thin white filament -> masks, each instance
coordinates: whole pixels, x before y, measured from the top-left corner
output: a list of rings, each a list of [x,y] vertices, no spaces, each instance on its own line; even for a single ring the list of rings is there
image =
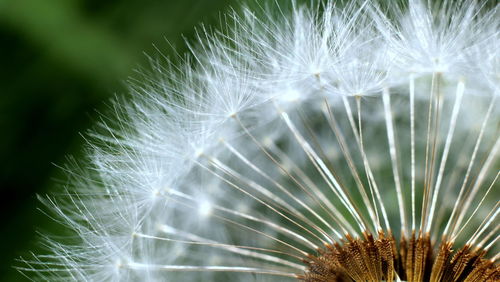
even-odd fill
[[[367,154],[366,156],[364,145],[362,125],[361,104],[361,99],[360,95],[355,97],[356,102],[358,119],[359,139],[360,143],[359,144],[361,153],[366,170],[369,177],[369,182],[372,186],[378,201],[378,203],[381,209],[385,225],[388,230],[391,229],[388,218],[386,209],[376,182],[369,164]]]
[[[432,75],[431,88],[428,111],[426,144],[425,157],[425,170],[424,175],[425,179],[421,215],[421,225],[420,229],[424,232],[428,219],[428,212],[430,199],[434,186],[434,171],[436,163],[436,158],[437,150],[440,107],[441,93],[440,89],[441,85],[441,73],[434,72]]]
[[[226,142],[224,142],[225,146],[240,159],[258,173],[266,179],[275,185],[279,190],[283,192],[308,211],[312,214],[324,224],[333,232],[335,233],[336,231],[329,223],[308,205],[302,201],[294,195],[286,188],[255,165],[229,144]],[[293,177],[291,177],[290,173],[273,157],[272,159],[280,169],[286,173],[289,177],[295,180],[294,182],[298,184],[301,189],[312,199],[318,203],[318,199],[313,195],[302,185]],[[321,203],[320,205],[323,209],[328,212]],[[261,149],[265,150],[263,147],[259,146]]]
[[[246,267],[226,266],[203,266],[181,265],[159,265],[142,263],[131,262],[121,266],[126,267],[133,269],[143,269],[165,271],[188,271],[192,272],[196,271],[201,272],[234,272],[245,273],[262,274],[278,276],[296,278],[298,277],[298,274],[293,273],[274,270],[257,268]]]
[[[470,215],[468,219],[463,225],[460,229],[452,239],[451,241],[454,241],[473,218],[474,216],[482,205],[484,201],[493,187],[497,180],[500,174],[500,171],[496,176],[492,183],[489,187],[484,195],[480,201],[471,215]],[[468,242],[467,245],[471,245],[476,240],[475,237],[475,233]],[[472,243],[470,242],[471,240],[472,242]]]
[[[340,185],[334,177],[321,159],[317,155],[304,138],[298,131],[293,124],[289,118],[286,112],[281,112],[281,116],[293,134],[296,139],[308,156],[318,170],[322,175],[329,186],[332,190],[338,197],[358,223],[361,230],[367,229],[350,201],[340,186]]]
[[[296,221],[287,216],[283,213],[277,210],[277,209],[266,202],[258,198],[239,186],[225,178],[201,164],[198,164],[202,167],[213,173],[213,175],[217,177],[226,183],[231,187],[232,187],[250,197],[267,207],[277,214],[281,216],[305,231],[310,234],[316,238],[321,242],[324,244],[328,243],[326,242],[320,238],[310,230],[306,228],[302,225],[300,224]],[[321,233],[320,229],[319,232]],[[261,233],[263,232],[258,232]]]
[[[272,183],[281,191],[291,198],[296,202],[303,207],[317,218],[324,224],[328,227],[335,233],[335,229],[322,217],[309,206],[299,199],[288,190],[275,180],[255,165],[249,160],[245,157],[227,142],[222,143],[234,154],[247,165],[259,174]],[[316,225],[317,224],[309,223],[312,227],[320,229],[320,232],[326,236],[328,240],[332,240],[323,229]],[[300,218],[308,221],[307,217],[301,213],[297,212]]]
[[[401,227],[405,234],[408,235],[405,210],[399,170],[398,157],[396,145],[394,127],[391,106],[389,90],[386,86],[383,91],[383,99],[384,109],[387,131],[388,141],[393,173],[397,196],[400,216]]]
[[[493,209],[483,221],[480,226],[476,231],[468,242],[467,244],[474,244],[478,237],[480,237],[495,220],[498,215],[500,212],[500,202],[497,202],[497,203]]]
[[[443,233],[443,235],[447,235],[452,224],[455,225],[455,216],[458,207],[461,202],[465,192],[465,187],[467,183],[479,148],[486,128],[486,125],[490,117],[492,111],[494,107],[496,99],[496,95],[492,100],[486,114],[484,119],[475,145],[472,154],[471,158],[469,162],[467,170],[465,174],[463,182],[457,199],[453,208],[452,213],[449,218],[447,224]]]
[[[465,84],[463,80],[460,80],[457,85],[457,88],[455,98],[455,102],[453,108],[450,124],[446,139],[445,146],[444,150],[442,154],[440,166],[437,179],[432,197],[432,201],[430,210],[429,215],[429,220],[425,228],[425,233],[429,232],[432,225],[435,209],[444,173],[444,171],[447,159],[452,141],[454,133],[456,127],[456,123],[460,109],[463,95],[465,90]]]
[[[311,189],[313,194],[318,196],[318,197],[322,202],[329,210],[327,212],[334,220],[339,222],[339,225],[344,227],[349,230],[350,234],[354,234],[354,236],[357,236],[357,231],[355,231],[351,223],[347,221],[340,211],[334,206],[332,202],[327,199],[329,199],[319,188],[303,170],[299,167],[279,148],[272,142],[270,144],[266,144],[270,149],[275,154],[281,159],[289,163],[294,173],[303,181],[305,185]]]
[[[313,249],[318,249],[318,246],[307,239],[303,236],[289,229],[275,223],[271,221],[266,220],[244,213],[229,209],[223,207],[218,205],[212,204],[212,208],[223,212],[227,213],[256,222],[264,224],[283,234],[300,241],[306,245]],[[187,199],[193,202],[196,202],[196,199],[193,197],[178,191],[172,191],[171,193],[182,198]]]
[[[160,241],[171,242],[183,244],[206,246],[223,249],[223,250],[234,253],[249,257],[257,258],[263,260],[275,263],[280,264],[293,268],[297,270],[304,271],[305,267],[301,265],[273,256],[253,251],[248,251],[251,250],[261,251],[288,255],[300,259],[300,257],[287,253],[269,249],[246,246],[241,246],[235,245],[225,244],[210,240],[200,237],[192,241],[172,239],[172,238],[159,237],[141,233],[134,233],[133,235],[140,238],[157,240]]]
[[[415,160],[415,78],[414,74],[410,74],[409,81],[410,103],[410,121],[411,155],[411,203],[412,225],[412,230],[415,230],[416,226],[416,220],[415,197],[415,181],[416,177]]]
[[[498,138],[496,142],[488,156],[478,175],[476,180],[469,194],[465,199],[463,209],[459,213],[459,215],[453,234],[455,233],[458,225],[462,222],[465,215],[483,182],[491,165],[496,158],[498,152],[500,148],[500,138]]]
[[[369,198],[366,192],[358,171],[354,163],[348,146],[344,136],[341,131],[334,116],[330,106],[326,98],[324,100],[325,105],[323,108],[324,115],[336,137],[339,144],[342,152],[346,160],[353,177],[356,183],[365,205],[371,218],[372,222],[374,226],[374,231],[377,231],[378,227],[377,222],[377,211],[373,208],[372,203]]]

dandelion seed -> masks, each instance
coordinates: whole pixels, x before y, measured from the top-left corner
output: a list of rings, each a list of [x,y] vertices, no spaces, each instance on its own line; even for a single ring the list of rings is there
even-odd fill
[[[192,57],[177,68],[170,62],[153,61],[153,72],[145,76],[144,83],[131,86],[134,96],[131,102],[115,103],[116,120],[103,122],[90,143],[90,161],[70,170],[72,187],[68,187],[68,197],[43,200],[53,208],[59,221],[75,232],[76,236],[66,241],[45,240],[52,253],[24,260],[20,269],[51,281],[304,281],[308,282],[361,281],[499,281],[499,176],[500,126],[498,79],[498,20],[496,7],[489,10],[471,0],[431,4],[427,1],[408,1],[407,5],[383,8],[374,1],[353,1],[341,8],[332,4],[301,6],[294,3],[290,11],[277,6],[278,14],[265,9],[262,15],[245,8],[243,14],[233,13],[227,32],[211,34],[204,30],[199,33],[199,45],[191,47]]]

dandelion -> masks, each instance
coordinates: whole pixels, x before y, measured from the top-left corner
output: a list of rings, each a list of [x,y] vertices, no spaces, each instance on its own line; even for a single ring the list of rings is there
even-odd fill
[[[422,1],[409,1],[404,5],[385,8],[373,1],[353,1],[342,8],[332,4],[301,6],[293,3],[291,9],[264,9],[264,16],[248,9],[230,14],[225,32],[199,31],[199,43],[191,46],[191,54],[181,65],[153,59],[152,70],[132,86],[132,101],[114,103],[115,118],[103,120],[97,130],[90,134],[88,161],[79,160],[68,169],[71,180],[65,195],[42,200],[53,207],[57,219],[75,233],[68,239],[45,239],[51,253],[24,260],[22,271],[31,271],[46,281],[317,281],[500,281],[499,254],[499,125],[498,20],[496,7],[490,10],[470,0],[432,4]]]

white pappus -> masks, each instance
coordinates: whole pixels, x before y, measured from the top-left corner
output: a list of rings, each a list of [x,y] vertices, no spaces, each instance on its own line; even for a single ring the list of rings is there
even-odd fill
[[[111,117],[106,119],[89,135],[88,158],[68,166],[69,182],[65,195],[42,199],[55,211],[55,218],[75,233],[69,239],[43,238],[50,254],[24,258],[19,269],[34,279],[57,281],[324,281],[394,280],[423,281],[493,281],[500,278],[499,255],[499,113],[498,5],[490,7],[472,0],[448,1],[405,1],[401,4],[359,0],[342,5],[331,2],[302,5],[292,2],[289,8],[275,4],[255,12],[248,8],[227,15],[225,28],[219,32],[202,28],[182,63],[173,63],[164,58],[152,61],[152,68],[130,85],[131,99],[116,100]]]

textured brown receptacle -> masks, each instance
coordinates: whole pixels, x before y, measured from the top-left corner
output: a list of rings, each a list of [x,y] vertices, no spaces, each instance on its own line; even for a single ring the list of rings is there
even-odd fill
[[[433,251],[434,247],[428,234],[422,235],[413,233],[410,239],[402,238],[398,249],[396,241],[392,235],[381,232],[376,239],[371,234],[365,233],[363,238],[355,239],[347,235],[344,242],[340,244],[328,245],[315,256],[311,256],[305,260],[308,265],[308,271],[298,279],[308,282],[359,281],[394,281],[398,276],[400,280],[413,281],[500,281],[500,267],[490,260],[484,258],[485,252],[466,245],[454,253],[452,249],[453,244],[448,242],[441,242],[435,254]]]

